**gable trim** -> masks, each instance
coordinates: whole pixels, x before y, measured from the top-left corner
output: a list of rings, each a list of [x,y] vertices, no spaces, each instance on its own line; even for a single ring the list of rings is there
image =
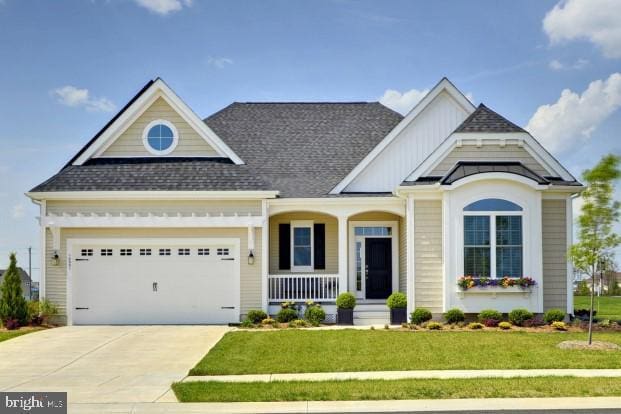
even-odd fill
[[[81,165],[91,158],[100,155],[143,113],[147,110],[150,105],[159,97],[163,98],[207,143],[222,157],[230,158],[235,164],[244,164],[243,160],[212,131],[174,92],[164,81],[159,78],[144,86],[142,91],[129,102],[113,120],[88,143],[69,164],[76,165]]]
[[[340,182],[330,191],[330,194],[339,194],[361,174],[381,152],[393,142],[407,126],[411,124],[429,105],[439,94],[445,91],[470,115],[475,109],[475,106],[445,77],[436,84],[426,96],[414,106],[414,107],[388,134],[357,166]]]

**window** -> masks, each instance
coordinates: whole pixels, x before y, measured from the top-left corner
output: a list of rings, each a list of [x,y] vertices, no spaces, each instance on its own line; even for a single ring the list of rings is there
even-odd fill
[[[464,275],[478,277],[501,278],[505,276],[516,278],[523,276],[522,261],[522,207],[509,201],[500,199],[483,199],[470,204],[464,208]]]
[[[159,249],[159,255],[162,256],[170,256],[171,254],[171,249],[169,248],[163,248]]]
[[[291,271],[313,271],[313,221],[291,221],[291,252],[292,262]]]
[[[111,249],[105,248],[107,249],[101,249],[100,251],[100,255],[103,256],[112,256],[113,254],[113,250]]]
[[[140,256],[151,256],[152,252],[152,249],[148,248],[141,248],[140,251]]]
[[[123,256],[132,256],[132,249],[125,248],[127,249],[120,249],[120,255]]]
[[[391,236],[392,232],[392,228],[390,227],[371,226],[367,227],[360,227],[356,226],[354,231],[356,236]]]
[[[179,248],[178,251],[178,255],[181,256],[189,256],[190,254],[190,249],[188,248]]]
[[[93,256],[93,249],[81,249],[81,256]]]
[[[201,256],[206,256],[210,254],[210,249],[208,248],[198,248],[198,255]]]
[[[361,292],[362,288],[362,251],[361,253],[362,245],[362,241],[356,241],[355,245],[356,277],[356,290]]]
[[[143,143],[146,149],[151,153],[155,155],[165,155],[171,153],[177,145],[178,139],[177,130],[173,124],[164,120],[155,120],[147,125],[143,133]]]
[[[220,256],[228,256],[229,254],[229,248],[218,248],[217,251],[217,255]]]

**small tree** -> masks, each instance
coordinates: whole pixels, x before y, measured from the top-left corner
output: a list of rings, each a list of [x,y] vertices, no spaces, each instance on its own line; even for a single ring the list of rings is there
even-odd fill
[[[619,168],[621,157],[610,154],[603,157],[593,169],[587,170],[583,173],[583,179],[586,184],[586,188],[582,193],[583,203],[578,221],[578,229],[579,241],[570,247],[568,255],[574,266],[591,277],[592,283],[589,320],[588,343],[592,344],[592,329],[595,283],[597,270],[603,270],[603,264],[609,256],[612,249],[621,244],[621,237],[613,232],[613,227],[619,217],[620,202],[613,200],[615,181],[621,177],[621,172]]]
[[[24,325],[27,323],[28,311],[27,303],[23,295],[19,273],[16,263],[16,258],[15,253],[10,253],[10,263],[8,269],[5,271],[2,284],[0,287],[0,319],[6,326],[6,321],[11,320],[17,320],[20,325]]]

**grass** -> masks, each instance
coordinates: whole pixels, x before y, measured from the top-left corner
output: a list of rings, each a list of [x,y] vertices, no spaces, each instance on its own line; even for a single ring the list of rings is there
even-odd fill
[[[30,333],[35,332],[42,329],[43,328],[33,328],[23,327],[25,328],[21,328],[18,330],[13,330],[9,331],[9,330],[0,329],[0,342],[1,342],[26,334]]]
[[[209,402],[326,401],[429,399],[482,398],[509,398],[566,397],[621,396],[621,378],[591,378],[587,379],[572,377],[533,377],[526,378],[430,379],[386,380],[355,380],[314,382],[300,381],[263,383],[259,382],[243,383],[213,382],[197,382],[175,383],[172,387],[180,402]]]
[[[557,333],[503,332],[496,331],[456,332],[358,330],[284,331],[235,332],[227,333],[217,345],[190,371],[190,375],[217,375],[275,373],[326,372],[444,369],[512,369],[547,368],[618,368],[621,364],[621,352],[600,352],[557,349],[555,345],[565,340],[586,339],[586,333]],[[598,333],[593,336],[597,340],[613,342],[621,345],[621,333]]]
[[[621,297],[607,296],[596,297],[594,299],[594,309],[598,311],[596,317],[599,319],[608,319],[617,321],[621,321]],[[589,309],[590,305],[590,296],[574,296],[574,309]]]

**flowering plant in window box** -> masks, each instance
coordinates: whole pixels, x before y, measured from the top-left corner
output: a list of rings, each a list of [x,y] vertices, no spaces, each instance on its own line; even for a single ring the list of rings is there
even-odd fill
[[[519,287],[526,290],[536,285],[536,281],[529,277],[511,278],[507,276],[499,279],[493,279],[485,277],[481,277],[479,278],[468,275],[467,276],[463,276],[458,279],[457,284],[459,288],[464,291],[473,288],[477,287],[481,288],[492,287],[508,288],[513,287]]]

